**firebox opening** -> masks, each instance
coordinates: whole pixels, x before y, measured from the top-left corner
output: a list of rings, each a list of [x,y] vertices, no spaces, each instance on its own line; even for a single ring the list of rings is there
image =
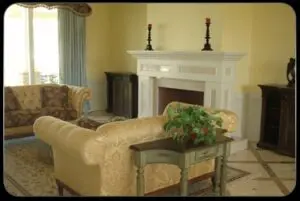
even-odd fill
[[[163,87],[159,87],[158,92],[158,114],[162,114],[164,110],[168,103],[175,101],[177,101],[192,104],[203,105],[204,97],[204,92],[198,91],[186,90],[170,88]]]

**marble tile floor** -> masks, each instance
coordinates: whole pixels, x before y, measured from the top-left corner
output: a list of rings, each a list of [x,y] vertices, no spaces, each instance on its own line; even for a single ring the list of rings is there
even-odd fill
[[[247,150],[244,150],[231,155],[228,160],[228,166],[239,169],[249,173],[249,175],[233,181],[227,184],[227,188],[228,196],[285,196],[292,192],[295,186],[296,182],[296,168],[295,159],[286,156],[280,155],[268,150],[263,150],[256,147],[256,143],[250,142]]]

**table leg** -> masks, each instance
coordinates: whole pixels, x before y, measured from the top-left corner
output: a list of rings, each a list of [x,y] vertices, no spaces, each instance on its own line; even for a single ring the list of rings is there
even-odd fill
[[[144,167],[138,167],[137,172],[137,195],[140,196],[144,196]]]
[[[225,196],[226,192],[227,175],[227,161],[229,149],[229,145],[227,142],[224,146],[224,148],[222,160],[221,170],[220,187],[220,194],[221,196]]]
[[[215,195],[219,196],[220,194],[220,179],[221,173],[220,175],[221,168],[222,156],[221,158],[220,156],[215,158],[215,170],[214,175],[212,179],[213,191]]]
[[[183,196],[188,196],[188,168],[181,168],[181,172],[180,185],[180,195]]]

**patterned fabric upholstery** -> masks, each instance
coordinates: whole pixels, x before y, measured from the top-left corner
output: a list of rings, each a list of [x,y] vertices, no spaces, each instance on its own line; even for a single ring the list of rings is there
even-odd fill
[[[83,117],[78,119],[77,121],[76,119],[76,125],[81,127],[84,128],[88,129],[95,130],[100,126],[110,122],[119,121],[123,121],[127,119],[127,118],[119,116],[116,116],[107,121],[99,122],[101,121],[96,121],[92,119]]]
[[[68,11],[70,11],[79,16],[84,17],[91,15],[92,11],[92,8],[86,3],[58,3],[54,2],[56,3],[20,3],[16,4],[27,8],[31,8],[44,7],[48,9],[55,9],[53,8],[65,9]]]
[[[27,109],[29,110],[19,110],[7,112],[5,114],[5,128],[8,128],[20,126],[24,126],[33,125],[34,121],[39,117],[41,116],[41,114],[40,110],[31,110]]]
[[[133,153],[129,148],[130,145],[168,137],[164,131],[163,126],[167,120],[167,116],[148,117],[112,122],[99,127],[94,131],[90,129],[85,129],[80,127],[49,116],[45,116],[37,119],[34,124],[33,128],[37,137],[51,146],[53,151],[55,177],[80,194],[84,196],[136,196],[136,169],[133,158]],[[180,181],[180,170],[177,166],[168,164],[154,164],[146,166],[144,170],[145,176],[145,192],[147,193],[176,184]],[[208,160],[190,167],[188,178],[191,179],[202,175],[214,171],[214,160]],[[232,112],[224,110],[222,118],[231,120],[225,122],[222,128],[227,129],[231,132],[236,126],[236,114]],[[175,103],[170,103],[168,107]]]
[[[76,125],[80,126],[80,127],[89,129],[94,130],[95,130],[100,126],[106,123],[107,122],[100,122],[87,118],[81,118],[76,121]]]
[[[52,116],[66,121],[75,120],[77,118],[77,114],[76,110],[72,109],[72,108],[54,107],[46,107],[41,109],[41,116]]]
[[[47,107],[39,110],[32,110],[28,109],[26,110],[18,110],[7,112],[5,114],[5,128],[7,128],[25,126],[33,125],[34,121],[39,117],[44,116],[52,116],[66,121],[75,120],[77,116],[76,117],[77,111],[71,108],[51,107]]]
[[[5,112],[16,110],[19,110],[20,109],[20,105],[17,99],[17,98],[13,92],[13,90],[9,87],[5,87]]]
[[[4,116],[5,132],[5,137],[11,136],[10,137],[32,133],[32,126],[34,122],[38,117],[48,115],[56,117],[66,121],[78,119],[82,115],[82,111],[84,101],[91,99],[91,91],[89,88],[76,86],[51,84],[42,84],[40,85],[31,85],[17,86],[5,87],[5,112]],[[42,88],[51,89],[50,91],[53,91],[53,89],[60,89],[59,92],[64,95],[55,95],[49,92],[47,95],[47,98],[53,97],[53,99],[59,98],[62,102],[55,100],[47,101],[48,103],[44,104],[43,92]],[[49,103],[53,107],[46,106]],[[58,107],[54,105],[61,105]]]
[[[68,96],[68,92],[69,90],[67,86],[63,85],[64,86],[47,86],[41,87],[41,91],[42,95],[41,94],[42,102],[42,107],[69,107]]]

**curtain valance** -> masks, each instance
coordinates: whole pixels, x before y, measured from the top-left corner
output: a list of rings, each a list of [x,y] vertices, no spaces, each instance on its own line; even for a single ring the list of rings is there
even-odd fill
[[[58,8],[63,9],[67,9],[73,12],[75,14],[84,17],[91,15],[92,11],[91,7],[86,3],[17,3],[17,5],[28,8],[44,7],[48,9]]]

